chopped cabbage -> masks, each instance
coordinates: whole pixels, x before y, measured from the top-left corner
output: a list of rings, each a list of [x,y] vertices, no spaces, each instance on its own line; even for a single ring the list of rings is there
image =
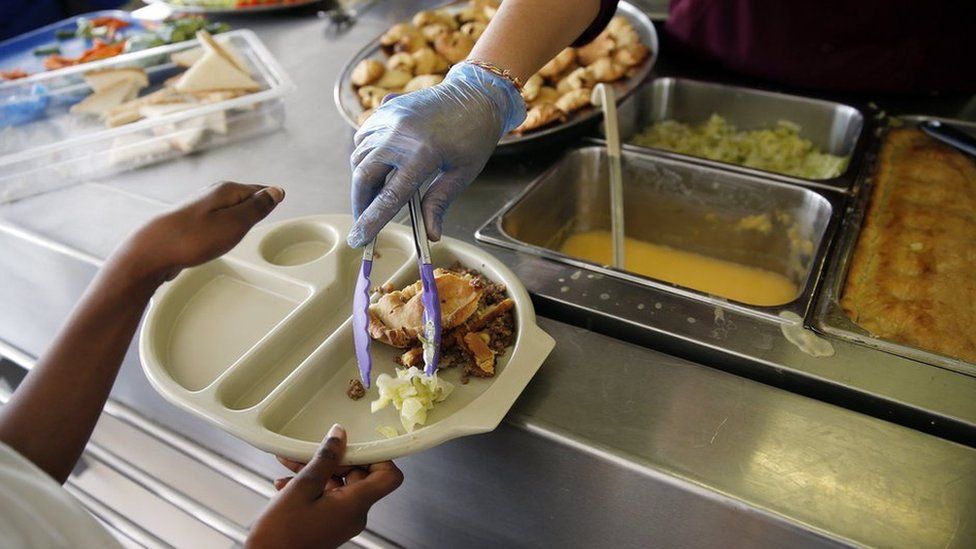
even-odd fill
[[[385,408],[392,402],[400,414],[401,423],[407,432],[412,432],[417,425],[425,425],[427,420],[427,411],[434,409],[434,404],[445,400],[454,389],[453,384],[438,378],[437,373],[428,376],[415,367],[396,370],[396,379],[386,374],[380,374],[375,381],[379,392],[379,398],[371,403],[371,409],[373,413]]]
[[[385,425],[380,426],[376,427],[376,432],[382,436],[386,438],[394,438],[400,435],[396,427]]]
[[[738,132],[737,127],[714,113],[707,122],[697,126],[693,126],[672,120],[664,120],[647,128],[632,138],[631,142],[637,145],[664,149],[686,154],[809,179],[826,179],[839,176],[847,166],[848,158],[825,153],[819,150],[810,140],[800,137],[800,127],[792,122],[780,120],[774,128]]]

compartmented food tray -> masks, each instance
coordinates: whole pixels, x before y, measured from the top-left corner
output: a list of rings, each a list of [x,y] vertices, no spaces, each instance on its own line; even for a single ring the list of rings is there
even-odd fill
[[[629,2],[623,1],[618,3],[617,14],[622,15],[629,20],[638,34],[641,41],[650,48],[650,56],[637,66],[631,76],[611,84],[619,102],[637,89],[650,73],[658,57],[659,45],[657,34],[653,24],[646,14]],[[334,89],[334,99],[337,107],[345,120],[354,128],[359,128],[358,117],[364,112],[352,83],[352,71],[361,60],[372,58],[385,61],[379,36],[350,59],[341,72]],[[510,134],[502,138],[497,149],[501,152],[517,152],[525,146],[571,131],[597,119],[601,116],[601,112],[590,105],[568,116],[568,121],[521,135]],[[467,1],[454,1],[441,6],[441,8],[458,9]]]
[[[475,247],[446,237],[432,247],[434,266],[449,266],[456,262],[480,271],[491,280],[504,284],[515,305],[516,338],[513,346],[497,360],[495,377],[461,382],[461,368],[441,369],[439,376],[456,385],[453,393],[429,413],[427,426],[387,440],[376,428],[401,425],[393,406],[371,414],[370,401],[378,398],[375,384],[361,400],[351,400],[345,393],[350,380],[358,377],[350,315],[362,251],[347,247],[344,237],[353,223],[349,215],[327,215],[297,219],[255,229],[227,256],[185,272],[157,292],[146,316],[140,336],[140,352],[146,376],[164,397],[263,450],[302,461],[309,459],[331,425],[339,421],[350,433],[346,461],[351,464],[373,463],[420,451],[459,436],[490,431],[496,427],[552,349],[554,341],[537,326],[532,301],[515,275],[494,257]],[[390,224],[377,241],[371,280],[376,287],[388,282],[399,289],[418,280],[418,272],[412,234],[408,227]],[[374,379],[383,372],[394,376],[394,358],[404,351],[376,342],[371,345]]]
[[[737,171],[759,177],[846,190],[852,186],[866,149],[866,140],[861,138],[865,124],[864,115],[857,109],[847,105],[823,100],[734,86],[677,78],[655,78],[623,103],[618,111],[620,134],[624,149],[634,151],[649,150],[719,168]],[[683,154],[660,149],[651,149],[633,144],[628,141],[645,128],[667,119],[693,125],[704,123],[713,113],[721,116],[740,130],[749,130],[774,128],[781,119],[798,125],[800,137],[809,140],[823,152],[849,158],[846,169],[839,176],[828,179],[807,179]]]
[[[782,311],[790,311],[803,318],[808,310],[833,235],[839,223],[843,197],[837,193],[821,193],[794,185],[646,153],[624,151],[622,162],[623,171],[626,236],[646,242],[779,275],[795,284],[796,291],[781,303],[765,306],[718,297],[697,290],[573,256],[559,250],[571,235],[593,231],[610,231],[608,168],[604,147],[589,146],[571,150],[476,233],[480,240],[690,298],[775,320]]]
[[[835,251],[826,274],[818,308],[817,327],[832,336],[854,343],[935,366],[976,377],[976,364],[915,347],[886,340],[873,336],[850,319],[842,308],[840,301],[872,194],[872,176],[877,167],[878,155],[872,154],[869,163],[870,169],[866,170],[856,189],[856,196],[846,214]],[[911,128],[925,120],[939,120],[955,126],[976,136],[976,123],[967,121],[917,115],[900,117],[900,121]],[[878,145],[883,146],[885,135],[881,134]],[[960,330],[972,329],[967,326],[960,326]]]
[[[217,40],[234,48],[260,88],[255,92],[109,128],[99,118],[70,113],[71,106],[90,95],[92,90],[82,77],[89,71],[135,67],[144,69],[150,84],[139,96],[144,96],[163,87],[165,80],[179,73],[180,69],[171,60],[172,54],[199,47],[198,41],[192,40],[131,53],[0,84],[0,107],[7,116],[24,116],[23,123],[0,128],[0,202],[15,200],[95,177],[100,177],[233,142],[280,128],[284,119],[283,95],[293,87],[289,78],[253,32],[245,29],[220,34]],[[171,143],[184,129],[184,124],[223,112],[222,132],[209,132],[188,151]]]

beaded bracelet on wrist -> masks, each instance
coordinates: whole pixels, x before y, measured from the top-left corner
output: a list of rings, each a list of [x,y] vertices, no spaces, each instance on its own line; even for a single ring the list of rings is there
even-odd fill
[[[507,69],[503,69],[492,63],[485,61],[469,59],[464,61],[464,63],[470,64],[481,68],[510,81],[515,87],[520,94],[522,91],[522,83],[518,77],[511,73],[511,71]]]

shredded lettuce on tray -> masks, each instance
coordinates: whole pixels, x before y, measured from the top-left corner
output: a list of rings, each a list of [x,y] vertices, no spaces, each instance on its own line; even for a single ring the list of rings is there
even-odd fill
[[[774,128],[745,131],[741,131],[719,115],[713,114],[705,123],[695,126],[671,120],[665,120],[652,125],[633,137],[631,143],[641,146],[659,148],[686,154],[809,179],[826,179],[839,176],[846,167],[849,158],[823,153],[810,140],[800,137],[800,128],[797,124],[781,119]]]
[[[428,411],[433,409],[435,403],[442,402],[450,395],[454,388],[453,384],[438,378],[437,373],[428,376],[416,367],[396,370],[397,378],[381,373],[375,381],[379,392],[379,398],[371,403],[371,409],[373,413],[383,409],[392,403],[399,412],[402,425],[407,432],[412,432],[418,425],[422,426],[426,424]]]

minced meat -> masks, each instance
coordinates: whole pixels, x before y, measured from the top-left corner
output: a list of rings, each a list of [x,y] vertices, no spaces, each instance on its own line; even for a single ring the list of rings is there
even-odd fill
[[[365,388],[359,379],[354,378],[350,380],[347,388],[346,393],[349,398],[353,400],[358,400],[365,396],[366,392]]]
[[[464,346],[459,344],[457,335],[465,333],[470,329],[469,322],[442,334],[440,360],[437,369],[461,368],[463,372],[461,383],[467,383],[469,377],[490,377],[494,374],[488,374],[479,368],[470,352]],[[482,295],[477,311],[471,318],[478,318],[489,308],[507,299],[507,289],[505,285],[491,281],[478,271],[465,267],[459,263],[455,263],[447,270],[460,274],[474,277],[473,285],[482,290]],[[496,353],[496,357],[501,357],[514,342],[515,336],[515,326],[514,313],[511,308],[490,321],[482,327],[477,327],[478,331],[483,331],[490,336],[489,348]],[[394,359],[397,364],[404,366],[401,355],[397,355]],[[459,328],[465,331],[458,332]]]

